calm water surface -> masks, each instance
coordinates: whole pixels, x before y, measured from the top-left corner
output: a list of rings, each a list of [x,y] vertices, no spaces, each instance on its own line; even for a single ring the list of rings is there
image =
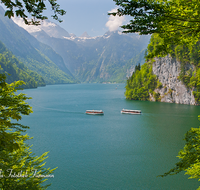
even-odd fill
[[[157,176],[171,169],[178,160],[177,155],[178,151],[184,146],[184,134],[192,127],[198,127],[199,123],[197,117],[200,112],[200,107],[194,106],[153,102],[129,101],[124,98],[124,84],[76,84],[72,85],[55,85],[22,91],[33,98],[29,103],[33,108],[34,113],[29,116],[23,117],[22,123],[31,127],[28,131],[29,136],[35,137],[28,143],[33,144],[33,151],[38,155],[50,150],[46,166],[53,168],[58,167],[54,173],[54,178],[47,180],[53,184],[47,190],[156,190],[188,190],[197,189],[199,183],[195,180],[187,180],[188,177],[182,173],[178,175],[162,178]],[[122,108],[143,110],[141,115],[122,115],[120,112]],[[85,109],[101,109],[106,113],[102,116],[85,115]]]

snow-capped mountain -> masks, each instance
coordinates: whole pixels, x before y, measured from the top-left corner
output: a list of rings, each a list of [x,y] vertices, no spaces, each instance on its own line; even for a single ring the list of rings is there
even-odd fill
[[[147,46],[149,42],[150,36],[141,36],[137,34],[125,34],[119,31],[110,32],[106,32],[103,36],[91,37],[85,32],[79,37],[73,34],[69,34],[69,33],[57,25],[49,21],[46,21],[41,24],[38,29],[33,30],[36,26],[30,29],[21,25],[23,27],[38,40],[43,43],[48,45],[62,57],[64,61],[66,66],[70,71],[73,75],[83,82],[120,82],[126,80],[127,73],[129,73],[129,69],[133,68],[133,64],[134,65],[140,62],[141,64],[144,60],[144,50]],[[18,24],[19,24],[19,21],[14,21]]]

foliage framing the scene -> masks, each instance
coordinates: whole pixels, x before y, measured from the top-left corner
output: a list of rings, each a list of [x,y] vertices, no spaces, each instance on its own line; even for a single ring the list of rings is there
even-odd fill
[[[56,169],[44,168],[45,163],[42,162],[47,158],[47,152],[38,157],[34,155],[31,151],[31,146],[25,143],[25,141],[31,139],[27,134],[24,134],[29,127],[23,125],[16,122],[22,119],[22,115],[28,115],[32,112],[32,108],[24,101],[31,98],[26,97],[24,93],[17,93],[16,88],[25,82],[19,81],[9,84],[5,82],[6,78],[5,74],[0,74],[0,174],[0,190],[17,189],[21,189],[40,190],[45,189],[51,184],[45,185],[42,183],[48,178],[44,178],[44,176],[49,176]]]
[[[43,13],[46,8],[45,0],[17,0],[13,1],[9,0],[1,0],[1,3],[5,5],[6,9],[5,16],[7,16],[10,18],[15,16],[15,15],[20,17],[24,19],[25,24],[29,24],[38,25],[40,22],[40,20],[44,20],[47,19],[47,16],[44,16]],[[57,0],[48,0],[49,3],[54,14],[52,15],[53,19],[60,21],[58,22],[62,22],[62,21],[59,17],[60,14],[62,16],[67,13],[62,9],[60,9],[60,5],[57,2]],[[29,20],[27,15],[30,15],[32,18]]]
[[[148,34],[159,33],[164,40],[165,48],[168,49],[172,44],[176,45],[187,44],[188,47],[191,47],[196,44],[199,39],[200,35],[200,24],[199,15],[200,5],[199,0],[114,0],[119,7],[117,11],[109,14],[122,16],[127,15],[131,16],[132,18],[128,24],[121,27],[125,29],[124,33],[134,32],[138,32],[141,34]]]
[[[191,128],[185,135],[185,145],[183,149],[179,151],[178,156],[178,157],[180,160],[180,161],[176,163],[174,168],[167,172],[163,175],[159,175],[162,177],[169,175],[173,175],[182,172],[180,171],[185,171],[186,173],[184,174],[190,175],[189,179],[198,179],[199,182],[200,180],[200,127],[198,128]],[[196,190],[200,190],[200,185],[199,188]],[[200,120],[200,115],[198,117]]]

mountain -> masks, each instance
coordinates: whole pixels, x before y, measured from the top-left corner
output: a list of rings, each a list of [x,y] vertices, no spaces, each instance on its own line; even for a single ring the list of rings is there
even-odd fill
[[[62,29],[57,25],[49,21],[43,22],[39,27],[33,26],[29,28],[20,21],[21,20],[13,19],[16,23],[24,28],[39,41],[49,46],[58,54],[62,57],[66,68],[78,79],[82,82],[126,82],[126,77],[131,75],[130,70],[133,70],[135,65],[139,63],[144,63],[144,56],[145,50],[149,42],[150,35],[145,36],[141,36],[137,34],[125,34],[118,31],[111,32],[107,32],[102,36],[94,37],[90,37],[85,31],[80,37],[76,37],[74,34],[70,34]]]
[[[89,33],[85,32],[79,37],[82,38],[92,38],[87,34]]]
[[[150,38],[150,36],[141,36],[137,34],[124,34],[118,31],[105,33],[103,36],[95,37],[89,37],[86,32],[80,37],[73,36],[69,37],[65,37],[64,39],[52,37],[42,30],[30,33],[41,42],[48,45],[62,57],[64,61],[66,66],[74,76],[82,82],[125,82],[126,80],[127,73],[126,71],[132,68],[135,64],[144,62],[144,50],[147,46]]]
[[[4,17],[4,11],[2,7],[0,7],[0,39],[11,52],[22,62],[31,70],[36,72],[42,76],[46,84],[70,83],[75,83],[77,81],[66,67],[61,56],[56,53],[52,48],[42,43],[37,40],[25,30],[6,17]]]
[[[50,37],[61,38],[61,39],[66,37],[70,37],[71,36],[66,30],[62,28],[58,25],[55,23],[48,21],[50,20],[45,20],[41,21],[40,25],[36,26],[32,25],[28,25],[24,24],[24,22],[21,18],[15,17],[13,19],[15,23],[16,23],[20,26],[21,26],[27,31],[30,33],[36,32],[43,31],[49,35]]]
[[[20,86],[23,88],[35,88],[39,86],[45,86],[45,82],[43,78],[38,74],[37,73],[30,70],[21,62],[6,48],[4,44],[0,41],[0,67],[1,65],[0,73],[6,73],[7,76],[6,81],[9,84],[15,81],[22,80],[27,84]]]
[[[62,57],[54,51],[51,47],[46,45],[42,43],[37,40],[36,39],[36,38],[31,35],[25,30],[23,28],[19,28],[22,35],[27,38],[33,47],[46,56],[54,63],[59,67],[59,69],[63,71],[69,75],[68,77],[72,79],[73,80],[75,80],[73,76],[70,71],[69,71],[65,65]]]

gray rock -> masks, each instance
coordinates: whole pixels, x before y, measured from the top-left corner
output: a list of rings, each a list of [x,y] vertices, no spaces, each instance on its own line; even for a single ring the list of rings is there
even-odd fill
[[[168,55],[168,56],[161,58],[155,58],[154,57],[155,61],[153,64],[153,74],[155,74],[163,85],[161,89],[156,89],[155,92],[160,93],[161,101],[161,102],[165,102],[183,104],[197,105],[197,103],[193,95],[193,90],[195,89],[188,89],[183,83],[183,82],[178,79],[178,77],[180,73],[181,64],[180,63],[177,59],[175,59]],[[190,68],[193,72],[195,68],[190,64],[187,64],[185,68],[186,68],[186,73]],[[154,96],[150,96],[150,101],[155,101],[153,97]]]

